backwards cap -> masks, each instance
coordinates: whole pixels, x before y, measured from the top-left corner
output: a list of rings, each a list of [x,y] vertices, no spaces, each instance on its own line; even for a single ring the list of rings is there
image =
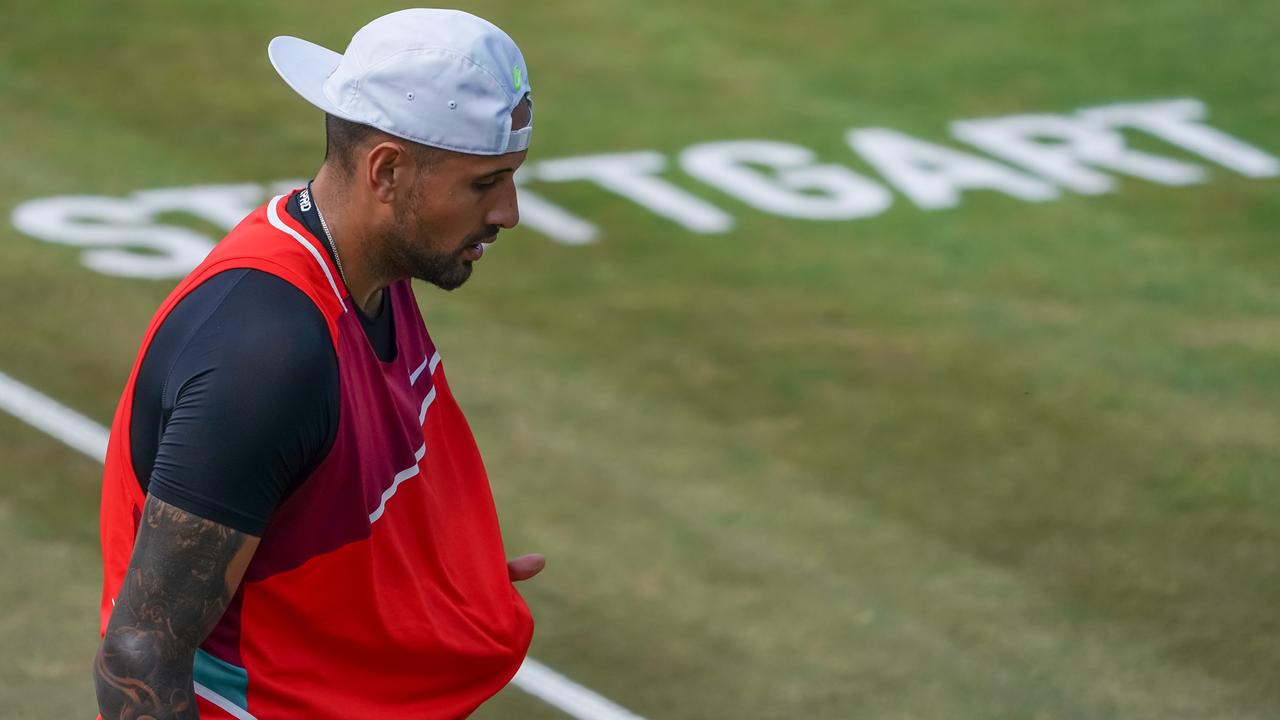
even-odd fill
[[[492,23],[463,11],[438,9],[409,9],[382,16],[357,31],[343,55],[290,35],[275,38],[269,43],[268,54],[274,68],[293,90],[324,112],[413,142],[469,154],[498,155],[528,148],[533,123],[513,132],[510,114],[531,90],[525,59],[512,39]]]

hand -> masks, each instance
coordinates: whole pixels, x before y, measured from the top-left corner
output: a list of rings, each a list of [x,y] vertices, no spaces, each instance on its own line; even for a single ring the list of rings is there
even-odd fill
[[[545,557],[539,554],[529,554],[509,560],[507,564],[510,580],[514,582],[526,580],[535,576],[545,567]]]

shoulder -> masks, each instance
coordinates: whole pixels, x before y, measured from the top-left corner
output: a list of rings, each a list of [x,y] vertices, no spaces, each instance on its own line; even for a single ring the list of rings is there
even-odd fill
[[[328,324],[323,313],[308,296],[288,281],[264,271],[242,268],[218,273],[190,292],[165,321],[161,332],[179,341],[182,359],[177,363],[191,371],[181,374],[191,378],[205,371],[219,369],[232,371],[238,383],[258,387],[281,383],[284,387],[336,377],[336,358]]]
[[[211,318],[211,334],[219,339],[220,352],[231,366],[243,368],[265,381],[295,383],[325,375],[336,362],[332,339],[324,314],[307,295],[288,281],[266,272],[250,270],[244,275]]]

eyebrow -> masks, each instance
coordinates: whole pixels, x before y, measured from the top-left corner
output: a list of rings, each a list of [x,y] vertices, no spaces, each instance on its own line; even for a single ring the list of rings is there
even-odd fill
[[[511,167],[507,167],[498,169],[473,178],[477,181],[482,180],[497,176],[507,172],[515,173],[515,168]]]

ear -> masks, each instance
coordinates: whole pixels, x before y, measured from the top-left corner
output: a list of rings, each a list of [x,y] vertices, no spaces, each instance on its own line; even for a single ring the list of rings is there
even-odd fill
[[[369,149],[366,154],[365,179],[371,193],[380,203],[391,204],[396,198],[398,193],[404,191],[404,184],[408,181],[411,162],[411,158],[405,147],[400,143],[388,140],[378,143]]]

